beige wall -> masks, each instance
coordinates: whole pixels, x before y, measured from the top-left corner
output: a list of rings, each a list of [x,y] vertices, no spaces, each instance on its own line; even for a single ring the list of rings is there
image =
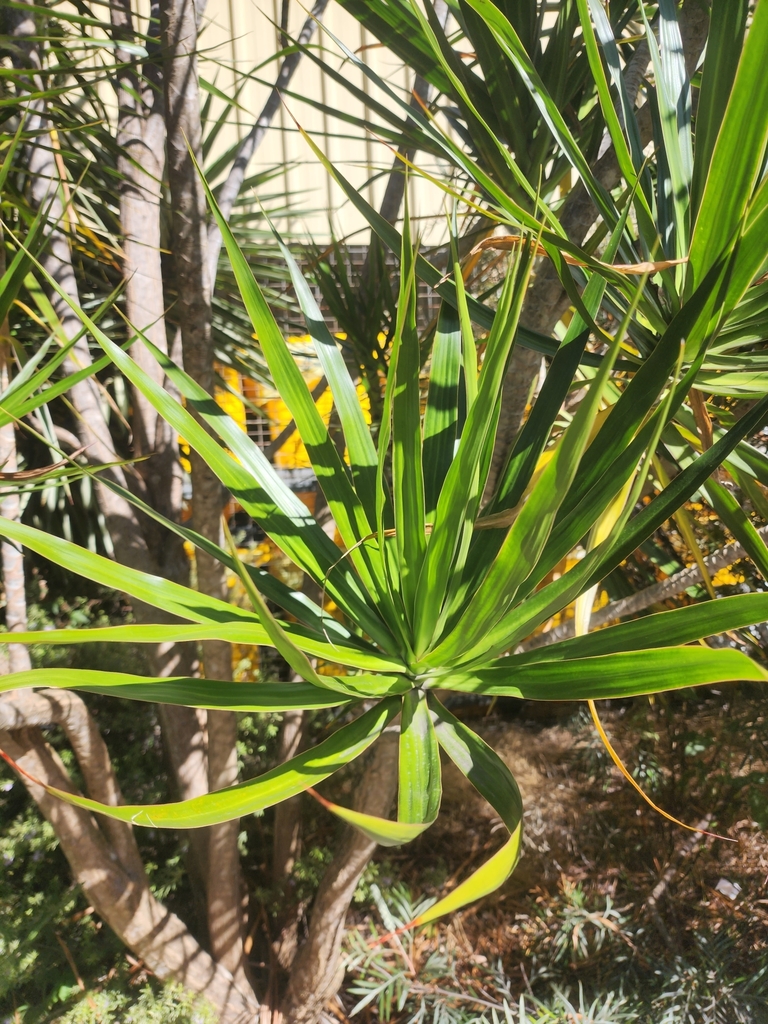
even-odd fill
[[[281,110],[254,158],[250,172],[289,163],[274,181],[264,187],[265,195],[278,193],[292,212],[280,226],[322,242],[330,238],[328,208],[336,236],[348,236],[353,243],[368,241],[362,218],[346,200],[340,188],[326,174],[294,126],[290,113],[310,133],[347,178],[359,188],[378,171],[392,166],[392,153],[373,137],[361,138],[361,131],[331,115],[325,115],[296,97],[285,97],[286,110]],[[272,57],[278,48],[277,32],[270,20],[279,21],[280,0],[208,0],[201,42],[201,75],[230,97],[236,91],[236,78],[231,69],[270,82],[278,69]],[[375,40],[333,0],[323,19],[327,28],[353,51],[365,46],[364,58],[391,87],[407,97],[413,77],[392,54],[375,44]],[[304,58],[290,86],[293,92],[316,99],[333,109],[364,116],[367,109],[341,86],[326,78],[315,64]],[[251,79],[243,88],[239,100],[241,109],[233,110],[228,124],[216,141],[215,152],[220,153],[245,133],[258,116],[268,94],[268,86]],[[413,180],[409,194],[412,214],[423,219],[429,241],[438,241],[443,233],[443,193],[429,182]],[[312,42],[325,48],[324,58],[361,88],[377,91],[343,56],[331,37],[317,30]],[[307,14],[299,0],[292,0],[290,30],[296,36]],[[383,179],[366,186],[364,195],[374,206],[380,203],[384,187]],[[441,173],[434,160],[418,158],[432,172]],[[218,98],[213,104],[217,115],[224,106]]]

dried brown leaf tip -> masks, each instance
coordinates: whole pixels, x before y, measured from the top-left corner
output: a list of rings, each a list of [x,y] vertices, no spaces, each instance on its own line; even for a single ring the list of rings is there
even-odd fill
[[[589,262],[581,260],[563,251],[562,256],[566,263],[570,265],[585,267],[596,264],[622,274],[635,275],[659,272],[674,266],[687,263],[688,257],[672,260],[666,260],[653,262],[646,261],[630,264],[607,264],[597,260]],[[519,235],[506,235],[487,238],[478,243],[471,251],[470,255],[488,249],[507,251],[518,249],[526,243],[526,239]],[[548,256],[547,252],[543,245],[530,240],[527,244],[533,249],[535,256]]]

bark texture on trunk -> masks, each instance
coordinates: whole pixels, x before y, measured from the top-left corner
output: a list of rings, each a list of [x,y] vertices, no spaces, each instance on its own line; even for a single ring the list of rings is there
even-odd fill
[[[173,316],[180,332],[185,371],[211,395],[214,391],[213,348],[211,330],[211,284],[208,268],[208,233],[205,196],[191,153],[200,161],[202,138],[197,60],[197,12],[193,0],[161,0],[160,17],[164,58],[163,78],[167,151],[167,166],[172,212],[172,244],[176,298]],[[207,887],[209,937],[214,958],[226,966],[243,985],[248,985],[244,971],[242,889],[237,838],[240,824],[237,820],[210,827]],[[216,790],[237,781],[236,716],[229,712],[208,712],[208,787]],[[219,479],[194,451],[191,455],[194,529],[220,544],[224,495]],[[227,599],[226,573],[222,564],[205,553],[197,551],[197,581],[201,592]],[[210,679],[231,679],[231,648],[227,643],[207,642],[203,644],[204,675]]]
[[[131,827],[125,823],[101,820],[48,794],[41,786],[22,775],[22,780],[41,812],[53,826],[75,877],[97,912],[121,939],[161,980],[174,979],[208,999],[218,1011],[223,1024],[251,1024],[259,1007],[250,989],[241,987],[227,970],[212,959],[198,944],[182,921],[155,899],[149,888]],[[39,726],[54,724],[62,726],[71,741],[91,796],[111,804],[123,802],[106,749],[81,699],[68,692],[44,690],[36,693],[22,692],[0,697],[0,745],[24,770],[44,784],[71,792],[76,792],[58,755],[45,743]]]
[[[26,631],[27,627],[27,614],[23,552],[18,546],[4,538],[0,544],[0,558],[5,596],[5,612],[6,626],[9,633]],[[0,469],[6,473],[14,473],[18,470],[15,424],[11,422],[0,427]],[[0,485],[0,516],[13,521],[19,521],[21,504],[19,494],[13,492],[13,483],[5,486]],[[9,364],[10,352],[8,319],[0,327],[0,392],[4,392],[10,384]],[[10,673],[29,670],[32,666],[26,645],[9,643],[8,648],[8,660]],[[0,231],[0,277],[5,271],[5,252]]]
[[[5,617],[8,633],[22,632],[27,629],[27,616],[23,551],[7,539],[3,539],[0,549],[0,555],[5,596]],[[15,429],[13,423],[0,427],[0,462],[5,473],[17,471]],[[29,653],[26,645],[8,643],[9,671],[12,673],[26,671],[32,668]],[[20,511],[19,495],[6,493],[0,502],[0,516],[18,522]]]
[[[274,885],[279,885],[291,874],[300,850],[301,834],[301,810],[302,796],[297,796],[279,803],[275,809],[272,876]],[[306,732],[307,714],[304,710],[287,711],[283,717],[277,756],[278,763],[284,763],[299,753],[303,747]]]
[[[295,959],[282,1009],[284,1024],[315,1024],[328,1000],[336,994],[343,978],[343,969],[339,964],[346,914],[361,876],[376,848],[376,843],[356,830],[348,829],[339,849],[324,875],[313,906],[308,934]],[[388,816],[394,799],[397,785],[398,733],[394,731],[384,733],[375,746],[359,787],[354,809],[379,816]]]
[[[161,205],[163,176],[165,165],[165,129],[157,1],[153,0],[150,11],[150,38],[146,41],[149,57],[140,66],[130,52],[120,48],[120,43],[130,44],[136,41],[129,0],[113,0],[111,8],[112,34],[117,45],[117,60],[123,62],[115,81],[118,105],[117,141],[120,182],[120,216],[123,238],[126,313],[131,324],[143,333],[163,354],[168,352],[161,253]],[[137,388],[133,387],[133,425],[135,454],[153,456],[140,466],[146,490],[142,497],[165,516],[175,521],[180,515],[182,479],[175,432]],[[148,539],[161,568],[168,557],[186,562],[180,540],[174,543],[152,522],[144,522],[144,531],[154,534]],[[131,356],[157,384],[172,390],[159,365],[140,340],[131,347]],[[169,575],[175,579],[179,571],[174,565]]]

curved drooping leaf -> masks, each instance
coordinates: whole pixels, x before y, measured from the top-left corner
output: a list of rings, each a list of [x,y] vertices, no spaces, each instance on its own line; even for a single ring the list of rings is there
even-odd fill
[[[364,834],[370,839],[383,846],[392,847],[406,844],[414,840],[431,825],[431,821],[422,823],[394,821],[346,808],[327,799],[311,789],[311,794],[324,807],[336,816]]]
[[[85,549],[73,543],[12,520],[0,517],[0,534],[49,559],[63,568],[108,587],[122,591],[148,604],[185,619],[205,623],[227,622],[250,623],[257,627],[257,635],[264,636],[258,617],[231,604],[195,591],[158,576],[143,573]]]
[[[762,682],[768,681],[768,671],[740,651],[726,648],[714,649],[698,646],[682,646],[631,651],[573,660],[536,662],[517,666],[513,657],[499,659],[486,666],[464,673],[448,674],[436,684],[447,689],[538,700],[592,700],[640,695],[700,685],[740,680]]]
[[[286,682],[244,683],[188,677],[145,677],[131,673],[91,670],[49,668],[29,670],[0,677],[0,692],[29,687],[63,688],[79,690],[128,699],[201,708],[257,712],[281,712],[291,710],[333,707],[355,702],[361,697],[300,682]]]
[[[154,624],[98,627],[83,629],[38,630],[14,634],[14,643],[33,645],[65,645],[87,643],[146,643],[150,644],[220,640],[230,643],[255,646],[270,645],[271,641],[266,631],[258,621],[241,620],[212,622],[205,621],[199,624]],[[403,663],[386,655],[371,654],[332,641],[322,642],[300,626],[290,622],[281,622],[282,627],[295,645],[308,654],[329,662],[372,672],[401,673],[407,669]]]
[[[546,661],[567,660],[684,644],[731,630],[745,627],[765,621],[768,617],[768,593],[752,593],[728,597],[653,614],[631,621],[607,627],[588,634],[538,648],[506,659],[514,666]]]
[[[435,731],[440,745],[459,769],[500,816],[510,834],[510,838],[499,851],[447,896],[433,905],[409,923],[408,927],[416,927],[434,920],[496,890],[509,877],[519,858],[522,829],[522,802],[517,784],[507,766],[490,746],[453,716],[433,695],[428,695],[429,708],[434,717]]]
[[[344,644],[357,646],[365,649],[371,645],[350,633],[337,619],[325,612],[314,602],[302,592],[293,590],[277,577],[271,574],[265,566],[244,565],[244,569],[265,598],[274,602],[314,633],[317,639],[324,635],[331,644],[335,639]],[[131,503],[143,513],[183,539],[233,570],[237,571],[236,560],[220,546],[187,526],[168,519],[151,506],[109,478],[102,478],[101,483]]]
[[[301,502],[280,478],[262,452],[209,395],[140,332],[136,332],[184,397],[221,436],[242,461],[243,465],[217,445],[200,423],[118,346],[110,340],[49,274],[40,268],[46,279],[83,323],[123,373],[145,396],[157,410],[202,456],[220,479],[237,497],[242,506],[259,521],[287,554],[319,583],[324,585],[328,571],[338,565],[337,549]],[[392,642],[391,635],[372,606],[369,593],[360,587],[357,577],[343,563],[327,584],[328,591],[352,612],[371,637],[385,647]]]
[[[316,746],[253,780],[184,801],[150,806],[138,805],[113,806],[48,786],[35,779],[46,791],[68,803],[99,814],[136,825],[167,828],[195,828],[219,823],[243,816],[273,805],[302,792],[326,778],[361,754],[373,742],[399,711],[400,701],[394,697],[384,701]],[[11,762],[24,775],[23,770]]]

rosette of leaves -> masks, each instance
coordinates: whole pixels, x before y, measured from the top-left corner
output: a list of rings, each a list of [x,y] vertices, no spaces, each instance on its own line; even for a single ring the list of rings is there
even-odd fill
[[[579,369],[591,330],[575,315],[490,500],[482,504],[505,378],[536,249],[531,237],[513,253],[480,365],[458,262],[435,331],[425,403],[416,315],[416,263],[406,223],[402,248],[400,291],[380,429],[373,439],[353,379],[287,247],[282,247],[317,355],[332,393],[345,451],[339,452],[243,255],[209,195],[245,305],[277,388],[295,420],[344,547],[341,552],[236,423],[176,365],[143,339],[185,401],[183,405],[160,387],[80,309],[83,324],[115,365],[207,462],[243,508],[336,605],[342,619],[261,569],[243,564],[236,555],[142,505],[142,510],[240,574],[253,609],[241,609],[178,584],[139,572],[22,524],[0,520],[0,534],[82,575],[176,616],[180,624],[134,625],[13,635],[18,643],[224,641],[275,646],[289,663],[298,681],[237,683],[200,678],[150,678],[115,672],[45,669],[5,676],[0,687],[58,686],[141,700],[253,712],[337,707],[339,728],[315,746],[257,778],[187,801],[151,806],[108,806],[79,795],[54,791],[64,801],[138,825],[179,828],[205,826],[260,810],[313,787],[360,755],[391,725],[399,728],[399,789],[396,820],[390,821],[329,805],[336,814],[387,844],[407,843],[434,823],[441,801],[441,749],[493,807],[510,832],[502,848],[451,893],[411,923],[425,923],[497,888],[511,873],[519,853],[523,807],[515,779],[495,751],[448,710],[443,697],[455,691],[553,701],[620,697],[735,679],[764,681],[766,670],[738,650],[687,644],[712,634],[762,621],[768,616],[768,594],[748,594],[665,612],[524,653],[514,653],[521,641],[596,585],[689,498],[768,414],[768,398],[758,403],[645,504],[638,501],[662,432],[687,394],[691,377],[681,372],[682,340],[700,309],[702,282],[658,343],[661,351],[674,353],[675,374],[653,360],[625,379],[607,431],[598,420],[634,306],[630,305],[615,335],[599,334],[590,374]],[[603,291],[599,264],[585,292],[584,309]],[[313,658],[346,667],[347,675],[321,675]],[[572,389],[582,394],[572,417],[559,414]],[[552,571],[579,546],[584,554],[565,572]],[[614,252],[626,224],[622,221],[610,239]],[[289,618],[277,620],[266,603],[280,607]]]
[[[544,273],[525,308],[518,343],[551,356],[558,344],[548,333],[560,313],[548,314],[560,293],[589,320],[600,311],[621,319],[633,299],[634,283],[616,269],[604,277],[600,299],[582,306],[580,290],[590,280],[589,265],[629,209],[632,232],[624,231],[617,252],[622,263],[653,262],[657,270],[647,279],[628,327],[629,345],[622,359],[653,375],[663,362],[671,375],[677,358],[672,346],[661,344],[681,312],[686,320],[684,365],[694,384],[664,432],[659,458],[673,471],[688,465],[712,436],[721,437],[743,403],[761,399],[768,391],[768,310],[765,153],[768,134],[768,87],[762,68],[768,37],[768,7],[765,0],[712,0],[708,13],[698,3],[568,0],[554,10],[542,0],[448,0],[447,4],[421,0],[340,0],[353,16],[431,85],[434,94],[428,109],[401,94],[339,40],[333,42],[366,80],[366,91],[326,59],[325,72],[358,97],[364,95],[379,137],[401,143],[404,161],[448,194],[462,196],[470,209],[515,235],[482,242],[492,250],[519,243],[519,233],[542,223],[541,242],[552,261],[572,261],[554,294]],[[767,517],[768,458],[745,440],[725,463],[725,474],[702,489],[703,497],[767,577],[768,555],[742,507],[747,502],[764,521]],[[327,168],[385,245],[398,250],[398,234],[326,160]],[[452,287],[438,268],[422,258],[417,275],[448,297]],[[494,312],[485,303],[469,301],[473,322],[489,328]],[[675,517],[697,562],[702,560],[684,509]],[[648,409],[640,402],[634,427]]]

